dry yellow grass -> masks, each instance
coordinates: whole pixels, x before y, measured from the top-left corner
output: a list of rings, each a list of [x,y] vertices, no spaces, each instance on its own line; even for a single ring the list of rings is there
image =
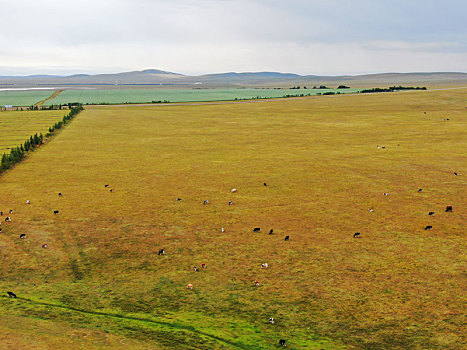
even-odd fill
[[[285,338],[290,348],[411,349],[441,348],[458,349],[465,346],[465,244],[467,161],[466,90],[452,90],[352,96],[335,96],[232,105],[148,107],[93,107],[85,110],[51,142],[0,178],[0,210],[14,209],[11,223],[3,223],[0,244],[2,256],[0,290],[13,290],[20,299],[0,298],[0,314],[15,318],[14,324],[41,322],[39,327],[24,331],[31,346],[47,349],[47,342],[61,340],[55,329],[85,328],[90,336],[80,338],[82,346],[63,336],[70,348],[103,348],[101,331],[114,338],[153,348],[240,348],[269,349]],[[3,325],[0,334],[14,334],[17,326]],[[208,269],[194,273],[193,266],[206,263]],[[454,213],[444,213],[445,205],[453,205]],[[273,327],[266,322],[270,316],[277,320]],[[166,256],[157,256],[158,249],[165,248]],[[261,262],[269,262],[269,269],[260,269]],[[262,233],[252,233],[253,227],[261,227]],[[193,283],[194,291],[187,291],[186,284]],[[260,280],[261,287],[252,287],[255,280]],[[18,238],[20,233],[27,233],[25,241]],[[359,230],[363,238],[351,238]],[[424,231],[425,225],[432,225],[434,230]],[[275,235],[266,234],[273,227]]]
[[[52,110],[48,111],[0,111],[0,156],[4,153],[9,153],[10,149],[22,145],[32,135],[36,133],[47,133],[50,126],[52,126],[57,122],[63,118],[67,111],[63,110]]]

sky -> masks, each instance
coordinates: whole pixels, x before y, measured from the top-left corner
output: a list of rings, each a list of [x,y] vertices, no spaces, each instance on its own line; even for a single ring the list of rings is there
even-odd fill
[[[191,75],[226,72],[274,71],[318,75],[335,75],[389,72],[419,72],[448,71],[467,72],[467,1],[462,0],[184,0],[0,0],[2,14],[0,22],[0,75],[107,73],[148,69],[158,69]]]

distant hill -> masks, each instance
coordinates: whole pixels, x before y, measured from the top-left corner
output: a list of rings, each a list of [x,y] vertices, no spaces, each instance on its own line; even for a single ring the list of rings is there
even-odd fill
[[[94,75],[84,74],[77,74],[68,76],[46,75],[14,76],[0,76],[0,85],[24,87],[31,87],[44,85],[63,86],[119,86],[146,85],[179,86],[190,87],[194,85],[199,88],[208,87],[286,87],[298,85],[311,87],[315,85],[324,85],[329,84],[336,85],[343,84],[357,86],[370,86],[404,84],[415,85],[432,84],[436,85],[449,84],[467,84],[467,73],[457,72],[396,73],[383,73],[379,74],[331,76],[301,75],[291,73],[269,72],[234,72],[210,74],[195,76],[189,76],[177,73],[154,69],[146,69],[146,70]]]

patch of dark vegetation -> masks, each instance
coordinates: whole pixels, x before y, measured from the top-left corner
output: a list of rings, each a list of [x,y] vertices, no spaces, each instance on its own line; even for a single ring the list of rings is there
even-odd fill
[[[0,168],[0,174],[13,166],[18,163],[24,158],[27,153],[31,152],[42,145],[44,141],[44,136],[36,133],[34,136],[30,136],[29,140],[27,140],[21,145],[11,149],[9,154],[3,154],[1,159]],[[45,136],[45,137],[49,138],[53,136],[54,132],[70,122],[75,116],[83,110],[82,105],[76,105],[70,104],[70,112],[64,116],[62,120],[58,122],[53,126],[49,128],[49,132]]]
[[[72,272],[73,277],[75,281],[79,281],[83,279],[83,273],[80,269],[78,263],[76,259],[72,259],[70,263],[70,268]]]
[[[387,92],[391,92],[409,90],[427,90],[427,88],[425,87],[411,87],[395,86],[391,86],[393,87],[385,88],[378,88],[366,89],[359,91],[362,93],[368,93]]]

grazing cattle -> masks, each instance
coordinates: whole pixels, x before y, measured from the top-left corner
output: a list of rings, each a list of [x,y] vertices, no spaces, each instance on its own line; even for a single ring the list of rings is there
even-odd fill
[[[284,240],[287,241],[291,238],[289,237],[291,236],[287,235]]]
[[[105,188],[109,187],[109,184],[105,184],[104,186]]]
[[[268,268],[268,263],[262,263],[261,266],[261,268]]]
[[[2,231],[1,227],[0,229],[0,233]]]
[[[369,212],[373,212],[375,210],[371,208],[370,207]]]
[[[207,268],[206,263],[202,263],[201,266],[203,268]]]
[[[17,298],[16,294],[12,292],[8,291],[10,292],[7,292],[7,295],[12,298]]]
[[[431,230],[432,228],[433,227],[429,225],[425,227],[425,230]]]
[[[288,346],[286,344],[286,340],[282,339],[279,340],[279,345],[284,347]]]
[[[426,112],[423,113],[426,114]]]
[[[7,221],[11,221],[11,217],[7,216],[9,217],[6,217],[4,221],[7,222]]]
[[[275,323],[274,318],[269,318],[269,322],[270,324],[274,324]]]
[[[238,189],[234,188],[230,191],[233,193],[237,192],[237,190]]]
[[[254,286],[260,286],[260,285],[259,281],[255,281],[254,284]]]
[[[52,213],[54,214],[58,214],[59,212],[59,210],[56,210]]]
[[[209,204],[209,200],[204,200],[203,205]]]
[[[221,231],[223,234],[225,231],[225,230],[222,226]]]
[[[60,191],[58,194],[58,196],[62,196],[63,195]]]
[[[194,265],[194,270],[195,272],[199,272],[199,269],[195,266]]]
[[[13,210],[10,209],[9,212],[11,215],[13,212]]]
[[[428,213],[429,216],[433,216],[435,213],[436,212],[432,212],[432,211]]]
[[[228,204],[231,205],[233,204],[233,201],[231,199]]]
[[[110,189],[110,192],[113,193],[114,191],[114,189]]]
[[[388,196],[388,193],[383,193],[384,196]]]
[[[260,232],[261,229],[258,227],[257,227],[253,229],[253,232]]]
[[[417,192],[422,192],[424,190],[421,188],[417,190],[419,191]]]
[[[47,244],[42,244],[42,248],[46,248],[44,249],[48,248]]]
[[[453,207],[451,206],[447,206],[445,212],[452,212],[453,211]]]
[[[31,204],[31,201],[30,200],[26,200],[26,204]]]
[[[458,176],[458,173],[456,172],[453,173],[455,174],[453,175]]]
[[[360,234],[362,234],[360,232],[356,232],[353,236],[353,238],[360,238]]]
[[[187,287],[187,289],[192,290],[194,289],[192,288],[194,288],[192,284],[188,284]]]
[[[177,198],[177,201],[181,202],[183,200],[181,198]]]
[[[3,211],[0,211],[0,216],[3,216]]]
[[[162,255],[165,254],[165,250],[164,249],[160,249],[158,252],[158,255]]]
[[[264,186],[267,186],[267,183],[263,183]]]
[[[269,233],[271,236],[274,232],[275,231],[271,228],[269,232]]]
[[[20,234],[19,238],[22,239],[26,238],[26,236],[23,232],[23,234]]]

